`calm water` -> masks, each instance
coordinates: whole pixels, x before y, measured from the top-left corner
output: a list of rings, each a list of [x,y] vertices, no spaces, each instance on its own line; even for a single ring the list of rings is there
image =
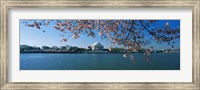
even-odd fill
[[[131,61],[129,57],[125,58],[122,55],[124,54],[44,54],[40,53],[42,54],[20,54],[20,70],[179,70],[180,68],[180,53],[155,53],[151,54],[151,56],[153,60],[152,62],[146,62],[144,58],[146,58],[140,53],[134,53],[133,56],[134,54],[136,60],[136,64],[135,64]]]

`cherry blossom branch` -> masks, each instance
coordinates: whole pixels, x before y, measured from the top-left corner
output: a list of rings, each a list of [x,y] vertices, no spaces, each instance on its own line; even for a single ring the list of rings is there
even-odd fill
[[[85,24],[89,21],[87,20],[83,23]]]
[[[140,24],[145,28],[145,31],[146,29],[149,33],[150,34],[154,37],[159,40],[156,36],[155,33],[153,33],[140,21],[142,20],[139,20]]]
[[[133,27],[134,21],[133,19],[132,21],[131,28],[130,28],[127,36],[125,40],[125,42],[128,38]]]

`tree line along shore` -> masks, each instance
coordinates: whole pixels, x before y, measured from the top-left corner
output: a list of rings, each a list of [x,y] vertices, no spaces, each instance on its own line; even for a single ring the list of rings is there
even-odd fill
[[[67,46],[69,45],[59,47],[55,46],[51,47],[47,46],[42,46],[40,49],[40,47],[25,45],[20,45],[20,53],[125,53],[126,51],[126,49],[122,48],[115,47],[108,49],[104,49],[101,51],[92,51],[89,47],[88,49],[84,48],[80,48],[75,46]],[[176,52],[180,52],[180,49],[172,49],[174,50],[170,49],[165,49],[160,50],[153,50],[152,53],[165,53]],[[143,53],[143,50],[139,50],[138,51],[134,51],[131,53]]]

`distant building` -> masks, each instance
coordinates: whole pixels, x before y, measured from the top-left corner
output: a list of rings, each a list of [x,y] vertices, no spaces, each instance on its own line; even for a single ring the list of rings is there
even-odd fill
[[[104,49],[103,50],[103,45],[101,43],[97,42],[96,42],[92,45],[88,47],[93,51],[103,51]]]

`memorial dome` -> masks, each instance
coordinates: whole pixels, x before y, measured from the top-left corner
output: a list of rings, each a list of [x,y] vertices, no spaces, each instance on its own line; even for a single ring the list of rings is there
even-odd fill
[[[103,51],[103,45],[101,43],[97,42],[95,42],[95,43],[91,45],[91,49],[94,51]]]

